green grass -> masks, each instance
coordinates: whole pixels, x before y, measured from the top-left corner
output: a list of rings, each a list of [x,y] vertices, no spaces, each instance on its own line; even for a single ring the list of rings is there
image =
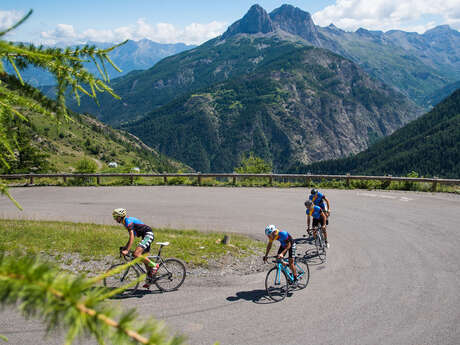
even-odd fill
[[[34,254],[42,253],[57,255],[64,253],[78,254],[84,259],[94,258],[98,259],[109,255],[118,256],[118,248],[126,244],[128,237],[127,231],[120,225],[102,225],[81,223],[46,221],[12,220],[1,220],[0,225],[0,251],[13,252],[17,250],[27,253]],[[242,235],[230,234],[230,245],[220,244],[225,234],[219,233],[205,233],[193,230],[158,229],[154,227],[155,241],[170,242],[169,246],[163,249],[162,256],[178,258],[193,266],[206,266],[209,259],[216,259],[228,255],[239,257],[248,256],[262,251],[266,244],[254,240]],[[151,252],[156,254],[158,246],[153,243]]]

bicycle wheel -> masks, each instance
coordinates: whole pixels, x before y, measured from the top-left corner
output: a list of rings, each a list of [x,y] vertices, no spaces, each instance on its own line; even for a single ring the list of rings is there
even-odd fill
[[[288,279],[286,275],[283,271],[279,270],[278,267],[273,267],[267,274],[266,278],[265,283],[266,290],[271,299],[277,302],[283,300],[287,296],[288,290]]]
[[[305,289],[308,284],[310,276],[309,266],[305,260],[301,260],[296,258],[295,265],[295,269],[296,267],[298,281],[297,286],[300,289]]]
[[[325,243],[323,237],[322,231],[318,229],[317,234],[315,241],[315,245],[317,249],[317,252],[318,256],[322,262],[325,262],[326,258],[326,250]]]
[[[118,296],[125,296],[134,294],[137,290],[139,285],[139,278],[140,274],[137,269],[132,266],[126,269],[105,278],[104,278],[103,282],[104,286],[110,289],[116,289],[120,288],[124,286],[129,286],[125,290],[119,293]],[[111,271],[125,264],[115,264],[110,267],[108,271]]]
[[[158,288],[162,291],[166,292],[176,290],[181,286],[185,279],[186,275],[186,269],[184,264],[178,259],[171,258],[163,261],[160,265],[155,275],[155,283]]]

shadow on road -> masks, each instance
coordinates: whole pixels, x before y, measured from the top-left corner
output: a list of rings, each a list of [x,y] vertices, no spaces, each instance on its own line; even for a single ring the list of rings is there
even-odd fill
[[[131,298],[141,298],[147,295],[154,295],[163,293],[162,291],[158,290],[153,290],[153,291],[146,289],[140,289],[142,290],[137,290],[133,293],[128,292],[123,294],[117,295],[110,297],[110,299],[117,300],[119,300]]]
[[[231,296],[226,298],[227,300],[232,302],[237,301],[243,300],[250,301],[257,304],[265,304],[276,303],[267,295],[266,290],[256,289],[257,290],[245,291],[241,291],[237,292],[235,296]]]

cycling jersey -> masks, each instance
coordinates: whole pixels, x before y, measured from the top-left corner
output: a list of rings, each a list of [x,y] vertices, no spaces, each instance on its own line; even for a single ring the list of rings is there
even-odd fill
[[[282,247],[286,247],[288,242],[292,241],[293,239],[291,235],[286,231],[281,231],[275,236],[274,240],[278,240],[280,242],[281,246]]]
[[[324,194],[318,192],[315,194],[311,194],[309,197],[309,198],[315,205],[320,206],[324,203],[323,202]]]
[[[153,234],[153,230],[148,226],[143,223],[138,219],[134,217],[125,217],[123,221],[123,224],[129,232],[131,229],[134,233],[134,236],[144,238],[148,232]]]
[[[320,206],[315,205],[308,209],[306,210],[306,214],[313,217],[313,219],[317,219],[321,218],[321,214],[322,210]]]

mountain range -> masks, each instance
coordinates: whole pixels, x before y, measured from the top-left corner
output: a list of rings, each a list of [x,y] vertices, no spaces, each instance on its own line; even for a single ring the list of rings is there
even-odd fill
[[[170,44],[161,44],[147,39],[143,39],[138,41],[128,40],[126,43],[115,49],[108,54],[111,59],[121,70],[121,72],[116,71],[112,66],[107,65],[107,72],[111,78],[122,76],[134,70],[143,70],[149,68],[162,59],[166,57],[196,47],[193,45],[187,45],[182,43]],[[55,84],[55,79],[51,74],[36,67],[29,67],[21,71],[21,75],[26,82],[35,87],[50,86]],[[87,45],[96,47],[100,49],[106,49],[115,45],[115,43],[87,42]],[[92,74],[99,75],[97,67],[92,63],[85,63],[85,66]],[[15,74],[13,68],[6,62],[6,71],[11,74]],[[51,46],[57,48],[61,46]]]
[[[252,152],[271,162],[277,171],[285,171],[293,165],[346,156],[363,150],[378,139],[391,133],[423,113],[421,106],[430,104],[426,97],[457,81],[460,75],[460,34],[446,26],[438,27],[421,35],[399,31],[380,32],[360,29],[352,33],[341,30],[333,25],[323,28],[315,25],[310,14],[290,5],[284,5],[268,14],[261,6],[253,5],[244,17],[232,24],[224,34],[193,49],[165,58],[150,69],[143,71],[134,71],[112,81],[111,85],[122,98],[121,102],[102,94],[99,107],[91,101],[84,101],[79,111],[93,114],[103,121],[131,131],[160,152],[182,161],[200,171],[228,171],[234,168],[243,153]]]

